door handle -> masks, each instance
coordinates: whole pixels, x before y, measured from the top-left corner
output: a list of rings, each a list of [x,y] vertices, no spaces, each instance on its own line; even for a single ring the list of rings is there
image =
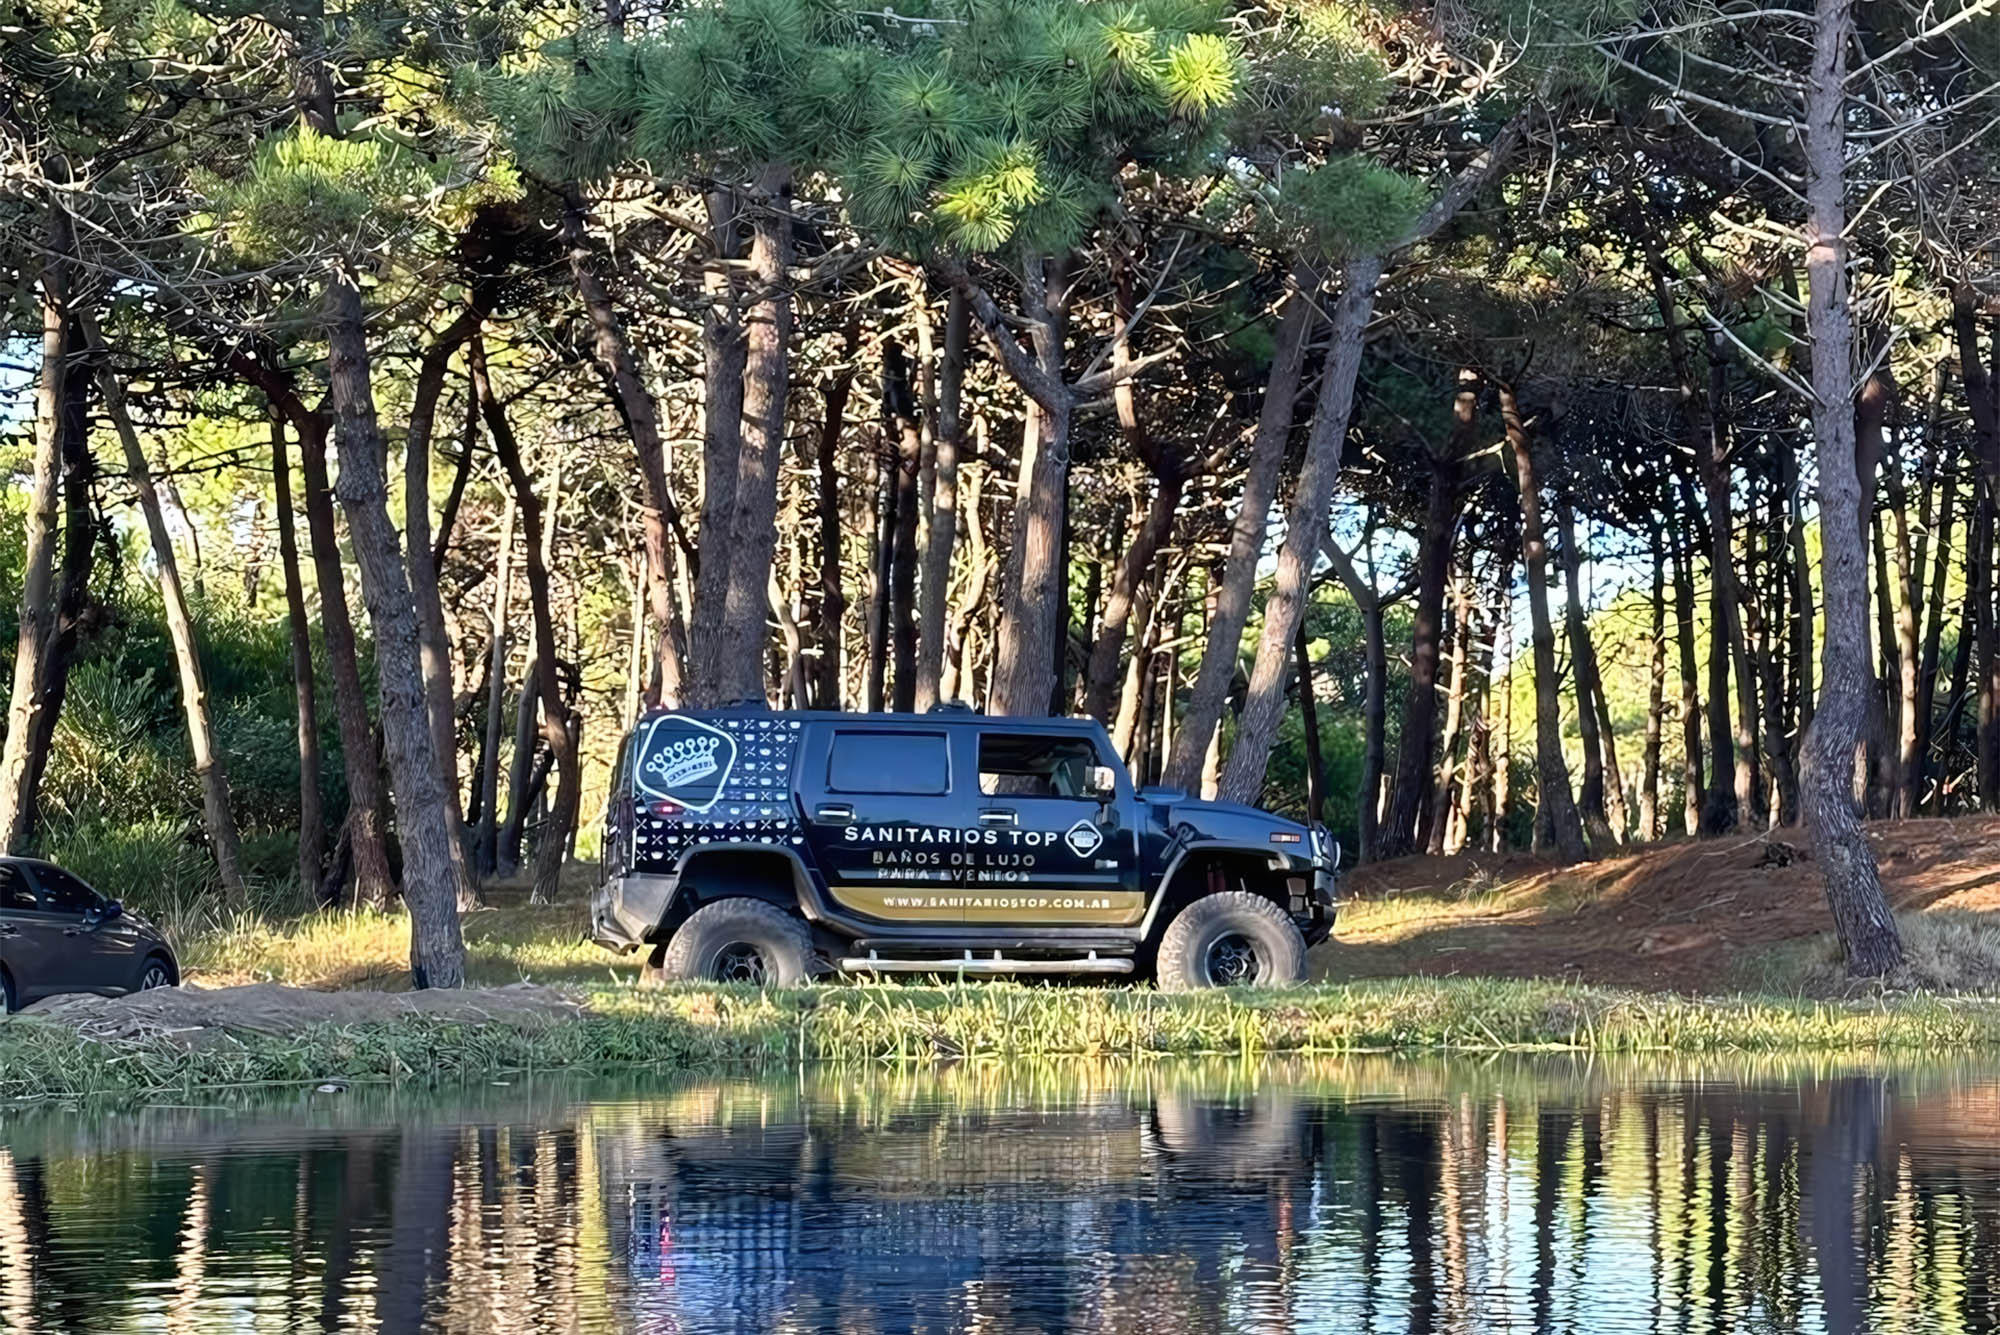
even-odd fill
[[[854,812],[852,805],[840,804],[828,804],[816,807],[815,816],[819,820],[831,823],[848,823],[853,820]]]
[[[10,925],[0,925],[0,937],[16,937],[20,934],[18,929]]]
[[[1018,816],[1015,811],[1008,809],[983,809],[979,815],[979,822],[984,825],[1011,826],[1018,824]]]

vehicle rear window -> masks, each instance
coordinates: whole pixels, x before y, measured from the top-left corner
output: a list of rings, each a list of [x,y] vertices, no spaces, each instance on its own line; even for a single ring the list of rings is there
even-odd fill
[[[870,794],[941,795],[949,791],[948,749],[945,734],[896,731],[870,732],[845,730],[835,733],[829,762],[828,789],[833,792]]]

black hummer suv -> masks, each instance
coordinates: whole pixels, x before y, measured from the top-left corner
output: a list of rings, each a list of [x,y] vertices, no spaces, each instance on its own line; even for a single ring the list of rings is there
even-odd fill
[[[792,984],[824,972],[966,976],[1035,973],[1152,976],[1164,990],[1301,981],[1307,947],[1328,937],[1334,922],[1337,846],[1329,834],[1237,803],[1199,801],[1168,787],[1133,788],[1104,728],[1094,721],[990,717],[948,705],[925,715],[776,712],[760,709],[649,713],[623,742],[605,830],[603,884],[593,901],[594,938],[613,951],[649,950],[647,977]]]

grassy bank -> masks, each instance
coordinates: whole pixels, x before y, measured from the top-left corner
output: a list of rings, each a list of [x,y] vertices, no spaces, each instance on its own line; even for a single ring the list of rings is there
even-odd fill
[[[580,993],[588,1008],[574,1019],[467,1022],[408,1016],[366,1025],[309,1025],[282,1037],[215,1029],[197,1035],[152,1033],[98,1039],[53,1021],[21,1017],[0,1024],[0,1099],[201,1099],[220,1089],[277,1082],[374,1081],[435,1085],[519,1072],[601,1072],[647,1064],[684,1068],[797,1062],[1167,1056],[1567,1050],[1632,1053],[1832,1052],[1933,1053],[1952,1048],[2000,1046],[2000,1003],[1922,998],[1826,1003],[1747,998],[1705,1000],[1559,984],[1485,980],[1410,980],[1323,985],[1282,993],[1215,993],[1176,997],[1130,988],[1079,989],[998,984],[939,987],[826,986],[775,992],[703,987],[656,993],[609,987]]]

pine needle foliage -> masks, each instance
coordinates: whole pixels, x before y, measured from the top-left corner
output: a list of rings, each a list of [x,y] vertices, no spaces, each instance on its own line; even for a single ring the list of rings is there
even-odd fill
[[[1306,248],[1335,260],[1388,247],[1406,232],[1429,201],[1425,186],[1364,156],[1351,154],[1332,157],[1317,167],[1286,175],[1278,197],[1277,212],[1281,221],[1296,231]]]

